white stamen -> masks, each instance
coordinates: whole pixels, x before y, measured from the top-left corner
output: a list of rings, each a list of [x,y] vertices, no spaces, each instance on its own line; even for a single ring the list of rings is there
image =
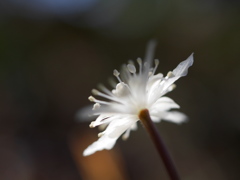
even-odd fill
[[[122,82],[120,78],[119,77],[120,73],[115,69],[113,72],[113,75],[117,78],[119,82]]]
[[[89,101],[101,104],[107,104],[105,105],[111,104],[109,102],[98,100],[93,97],[94,96],[89,96],[88,100],[89,98]]]
[[[92,89],[92,94],[95,95],[99,95],[100,92],[98,90],[94,89]]]
[[[140,67],[142,64],[142,60],[139,56],[139,58],[137,58],[137,61]]]
[[[133,59],[132,61],[131,59],[127,62],[130,64],[134,65]]]
[[[131,93],[130,89],[128,85],[124,83],[118,83],[115,90],[114,88],[112,91],[112,93],[118,97],[123,96],[121,97],[129,95],[129,93]],[[121,102],[120,100],[119,102]]]
[[[98,133],[98,137],[102,137],[104,134],[104,132],[100,132],[102,133]]]
[[[130,72],[134,74],[136,73],[136,69],[134,65],[132,64],[128,64],[127,67],[129,71]]]
[[[122,67],[122,78],[126,79],[125,80],[130,78],[131,74],[128,69],[126,64],[125,63]]]
[[[111,91],[107,89],[104,85],[100,84],[99,83],[98,88],[104,92],[105,93],[109,95],[112,95]]]
[[[139,65],[139,74],[142,74],[142,59],[141,58],[137,58],[137,61]]]
[[[88,97],[89,101],[94,102],[95,102],[96,99],[92,96],[90,96]]]
[[[169,71],[166,77],[166,78],[170,78],[175,76],[174,75],[172,71]]]
[[[168,89],[168,91],[171,91],[175,89],[176,88],[176,84],[172,84]]]
[[[112,92],[115,96],[116,94],[116,89],[113,89]]]
[[[95,121],[92,121],[89,126],[90,128],[94,128],[95,127],[94,122]]]
[[[95,89],[92,89],[92,94],[95,95],[100,96],[113,101],[120,102],[121,102],[118,98],[114,98],[111,93],[111,95],[109,95],[105,94]]]
[[[95,103],[92,110],[94,110],[99,109],[101,105],[99,103]]]
[[[155,62],[155,66],[153,70],[153,75],[154,75],[159,64],[159,60],[157,59],[155,59],[154,62]]]
[[[115,69],[114,68],[113,75],[115,76],[119,76],[121,74]]]

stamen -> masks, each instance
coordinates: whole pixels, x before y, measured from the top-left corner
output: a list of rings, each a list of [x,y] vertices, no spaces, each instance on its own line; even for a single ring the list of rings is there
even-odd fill
[[[113,72],[113,75],[117,78],[119,82],[122,82],[120,78],[119,77],[120,73],[115,69]]]
[[[134,65],[134,64],[133,60],[129,59],[131,60],[128,60],[128,63]]]
[[[127,67],[130,73],[136,74],[134,73],[136,73],[136,69],[134,65],[132,64],[128,64]]]
[[[121,74],[115,69],[114,68],[113,75],[115,76],[119,76]]]
[[[88,100],[89,98],[89,101],[101,104],[109,105],[111,103],[108,102],[95,99],[93,96],[89,96]]]
[[[139,65],[139,74],[142,74],[142,59],[141,58],[137,58],[137,61]]]
[[[150,66],[149,62],[144,62],[143,67],[143,73],[148,73],[150,69]]]
[[[166,77],[167,79],[173,77],[174,77],[174,75],[172,71],[169,71]]]
[[[123,64],[121,70],[122,70],[121,73],[122,71],[121,76],[123,80],[125,80],[130,79],[128,78],[132,75],[131,74],[128,69],[126,64]]]
[[[95,95],[100,96],[105,98],[116,102],[120,102],[120,103],[122,102],[118,99],[113,97],[112,94],[108,95],[101,92],[95,89],[92,89],[92,94]]]
[[[100,132],[102,133],[98,133],[98,136],[99,138],[103,136],[104,134],[104,132]]]
[[[92,110],[94,110],[99,109],[101,105],[99,103],[95,103]]]
[[[96,99],[92,96],[90,96],[88,97],[89,101],[94,102],[95,102]]]
[[[103,91],[103,92],[107,94],[112,95],[111,91],[107,89],[104,85],[100,84],[98,86],[99,89]]]
[[[94,121],[92,121],[89,126],[90,128],[94,128],[95,126],[94,125]]]
[[[176,88],[176,84],[172,84],[168,89],[168,91],[171,91],[175,89]]]
[[[117,93],[116,89],[113,89],[112,92],[114,95],[117,95]]]
[[[94,89],[92,89],[92,94],[95,95],[99,95],[100,92],[98,90]]]
[[[153,75],[154,75],[159,64],[159,60],[157,59],[154,60],[155,66],[153,70]]]

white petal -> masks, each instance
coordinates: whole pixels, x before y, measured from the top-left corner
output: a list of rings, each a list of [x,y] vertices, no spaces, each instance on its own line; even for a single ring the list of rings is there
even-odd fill
[[[135,123],[131,126],[131,130],[137,130],[137,123]]]
[[[162,89],[159,88],[161,87],[160,83],[163,78],[163,74],[160,74],[159,72],[159,74],[151,76],[150,77],[148,80],[146,87],[146,90],[148,94],[148,97],[150,97],[154,95],[157,90],[158,92]]]
[[[171,98],[167,97],[162,97],[158,99],[152,106],[150,112],[151,110],[158,111],[167,111],[173,108],[180,108],[180,106],[174,102]]]
[[[161,121],[161,117],[156,115],[150,115],[153,122],[157,122],[157,123]]]
[[[177,80],[181,77],[186,76],[188,72],[188,68],[191,66],[192,66],[194,60],[193,59],[193,52],[187,59],[183,61],[174,69],[172,73],[173,73],[173,77],[169,77],[171,78],[165,80],[165,82],[163,86],[164,86],[163,90],[162,95],[166,94],[168,91],[169,86],[171,85]]]
[[[107,128],[103,133],[102,137],[101,137],[95,142],[89,146],[88,147],[83,153],[84,156],[87,156],[92,154],[98,151],[105,149],[111,149],[115,144],[120,135],[133,125],[138,119],[137,120],[136,116],[124,116],[126,117],[122,117],[122,119],[117,118],[111,122],[110,123]]]
[[[179,77],[186,76],[188,72],[188,68],[191,66],[192,66],[194,60],[193,59],[193,52],[186,60],[181,62],[173,71],[174,76]]]
[[[184,122],[187,121],[187,116],[184,114],[180,112],[174,111],[170,111],[172,112],[167,112],[163,118],[164,120],[179,124]]]
[[[131,129],[129,129],[131,128],[127,129],[125,133],[123,134],[122,138],[123,140],[127,140],[129,138]]]
[[[127,140],[129,138],[131,130],[135,130],[133,131],[137,130],[137,122],[133,124],[132,124],[130,128],[126,130],[127,131],[123,134],[122,138],[123,140]]]
[[[106,114],[104,113],[99,116],[98,117],[96,120],[91,123],[93,127],[94,127],[104,124],[108,123],[117,118],[118,118],[118,116],[113,114],[107,113]]]
[[[161,96],[163,89],[162,83],[161,79],[160,79],[156,81],[149,86],[148,86],[147,90],[149,91],[147,91],[148,97],[148,104],[152,104],[153,103],[160,97],[161,97]]]

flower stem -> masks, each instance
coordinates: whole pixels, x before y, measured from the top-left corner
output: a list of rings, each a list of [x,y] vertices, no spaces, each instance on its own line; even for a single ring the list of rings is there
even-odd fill
[[[175,167],[173,162],[170,156],[162,139],[159,133],[158,132],[156,127],[152,121],[148,110],[146,109],[140,110],[139,117],[142,123],[148,132],[157,149],[159,154],[162,159],[165,166],[171,179],[172,180],[180,180],[180,178]]]

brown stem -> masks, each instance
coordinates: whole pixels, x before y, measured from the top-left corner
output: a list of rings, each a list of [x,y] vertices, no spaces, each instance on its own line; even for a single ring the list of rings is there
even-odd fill
[[[139,117],[142,123],[148,132],[154,143],[157,149],[159,154],[161,157],[166,168],[171,179],[172,180],[180,180],[180,178],[178,174],[175,166],[170,156],[162,139],[159,133],[158,132],[156,127],[152,121],[148,110],[146,109],[140,110]]]

